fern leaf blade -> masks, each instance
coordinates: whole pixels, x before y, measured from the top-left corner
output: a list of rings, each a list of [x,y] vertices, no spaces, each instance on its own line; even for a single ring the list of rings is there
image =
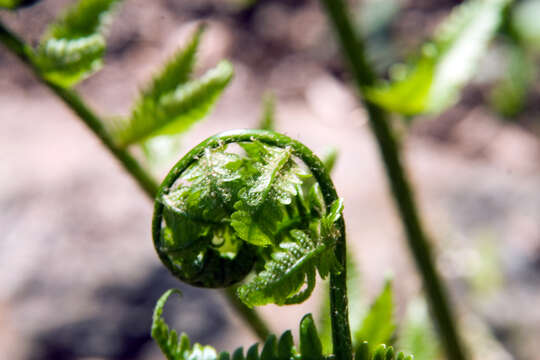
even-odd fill
[[[314,322],[313,318],[311,314],[306,314],[302,319],[300,323],[300,352],[303,359],[309,360],[313,360],[322,359],[322,346],[321,341]]]
[[[156,304],[154,311],[151,331],[151,335],[157,343],[165,356],[166,356],[168,360],[179,360],[179,350],[183,346],[179,346],[177,333],[174,330],[170,331],[162,316],[164,306],[170,296],[174,293],[181,295],[180,291],[176,289],[170,289],[162,295]],[[179,344],[185,343],[185,340],[184,340]]]
[[[161,135],[170,135],[182,133],[188,129],[196,122],[205,117],[210,111],[212,107],[233,76],[233,67],[228,61],[222,61],[217,66],[206,73],[201,78],[178,85],[174,90],[162,95],[157,99],[153,98],[154,94],[143,96],[136,105],[130,119],[118,124],[114,131],[116,139],[121,146],[126,146],[143,141],[150,137]]]
[[[104,31],[111,13],[115,6],[121,0],[81,0],[69,9],[66,13],[50,26],[33,56],[33,61],[40,70],[45,78],[52,82],[63,87],[69,87],[89,76],[101,68],[106,45]]]
[[[162,71],[156,76],[154,78],[150,87],[143,92],[143,97],[158,99],[162,96],[174,90],[180,85],[188,81],[192,72],[196,59],[196,55],[202,34],[204,30],[204,26],[200,25],[195,31],[187,45],[176,53],[165,65]]]
[[[287,303],[287,299],[296,294],[300,288],[306,281],[307,272],[313,271],[315,264],[313,260],[325,250],[325,245],[314,243],[307,234],[299,230],[292,230],[291,235],[294,240],[288,241],[283,241],[279,246],[279,251],[272,253],[272,259],[265,264],[265,269],[261,272],[253,279],[238,289],[238,295],[247,306],[258,306],[273,303],[280,305]]]

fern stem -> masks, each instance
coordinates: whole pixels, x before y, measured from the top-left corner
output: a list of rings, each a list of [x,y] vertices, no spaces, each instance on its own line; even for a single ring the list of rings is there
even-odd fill
[[[139,162],[125,149],[118,146],[106,129],[103,122],[84,102],[75,90],[63,88],[51,82],[44,78],[38,68],[32,61],[31,55],[33,50],[0,22],[0,42],[34,73],[37,79],[54,92],[88,127],[101,141],[105,147],[109,150],[125,169],[134,179],[148,197],[153,200],[157,193],[159,185],[149,172],[141,166]],[[234,293],[224,290],[224,294],[236,311],[260,338],[261,340],[265,340],[270,333],[268,327],[264,321],[255,310],[248,308],[238,301]]]
[[[448,358],[454,360],[467,360],[466,352],[457,331],[457,327],[443,282],[435,267],[429,242],[423,227],[415,204],[411,187],[400,159],[398,144],[388,122],[388,114],[381,108],[365,99],[364,88],[375,84],[376,77],[365,56],[364,46],[361,40],[355,33],[348,16],[344,0],[320,0],[336,33],[337,38],[350,65],[360,96],[364,101],[369,117],[369,123],[374,134],[385,166],[387,177],[391,187],[396,205],[400,213],[401,220],[406,232],[409,247],[422,277],[427,296],[441,336],[442,342]]]
[[[90,129],[101,141],[106,148],[118,159],[127,172],[131,174],[138,184],[149,197],[153,198],[156,193],[158,188],[158,184],[146,170],[140,165],[138,161],[125,150],[117,146],[114,141],[105,128],[101,120],[82,100],[74,90],[61,87],[51,82],[44,78],[38,68],[34,64],[31,57],[32,49],[21,41],[17,36],[9,31],[4,25],[0,23],[0,41],[25,64],[31,69],[39,81],[41,82],[54,92]]]

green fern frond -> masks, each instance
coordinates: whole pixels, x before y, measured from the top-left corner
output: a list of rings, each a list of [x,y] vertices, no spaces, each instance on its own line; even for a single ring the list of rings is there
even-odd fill
[[[276,234],[280,226],[287,216],[284,208],[280,205],[289,205],[298,194],[298,186],[302,184],[302,179],[311,176],[297,165],[292,156],[291,148],[273,148],[257,142],[240,144],[250,157],[258,161],[251,162],[255,172],[247,181],[247,185],[239,193],[240,200],[234,206],[237,211],[231,215],[231,225],[242,239],[257,246],[266,246],[273,245]]]
[[[162,317],[163,308],[167,299],[173,292],[180,293],[179,291],[171,289],[161,296],[156,305],[154,313],[152,328],[152,336],[168,360],[303,360],[320,360],[332,358],[323,353],[320,337],[311,314],[305,315],[300,322],[299,331],[299,350],[295,347],[292,334],[290,330],[283,333],[278,340],[276,335],[271,335],[267,338],[259,353],[259,344],[254,344],[244,353],[243,348],[239,348],[230,354],[226,352],[218,353],[213,347],[195,344],[191,347],[188,337],[183,333],[179,340],[175,331],[169,329]],[[355,360],[413,360],[412,355],[406,356],[401,352],[396,355],[393,348],[382,344],[372,350],[367,342],[363,342],[356,348]]]
[[[113,9],[120,0],[81,0],[54,23],[50,25],[34,54],[34,61],[46,79],[64,87],[69,87],[100,69],[106,45],[104,34],[105,29]]]
[[[153,315],[153,320],[152,324],[151,335],[158,344],[161,350],[168,360],[178,360],[183,359],[183,356],[190,347],[190,343],[188,337],[184,334],[182,334],[179,341],[177,332],[174,330],[169,330],[168,326],[162,317],[163,309],[168,298],[174,293],[181,295],[180,290],[174,289],[170,289],[162,295],[156,304]]]
[[[228,61],[222,61],[214,68],[210,70],[200,78],[180,85],[174,90],[156,99],[152,97],[143,97],[135,106],[131,118],[116,124],[115,136],[120,146],[125,146],[142,141],[152,136],[178,134],[187,130],[196,122],[206,116],[219,96],[233,76],[233,67]]]
[[[204,33],[205,25],[199,25],[186,46],[178,50],[167,62],[162,70],[153,79],[149,87],[142,92],[141,97],[137,102],[142,103],[144,98],[150,98],[156,100],[170,92],[175,90],[179,85],[183,84],[189,80],[193,70],[196,60],[196,56],[202,34]]]
[[[252,279],[238,289],[238,296],[247,306],[258,306],[273,303],[279,305],[300,303],[309,297],[315,286],[315,270],[317,269],[321,277],[325,278],[332,269],[338,268],[337,262],[333,254],[333,247],[337,238],[330,234],[342,211],[342,205],[339,200],[338,206],[333,206],[333,210],[321,220],[321,235],[326,231],[326,235],[317,236],[314,230],[311,235],[297,229],[291,230],[287,239],[281,242],[271,255],[271,259],[265,263],[265,268]],[[306,288],[300,291],[305,283]],[[324,230],[325,226],[329,229]]]
[[[238,290],[237,294],[244,303],[249,306],[258,306],[273,303],[279,305],[290,303],[288,299],[299,291],[302,285],[307,282],[308,286],[305,291],[308,297],[312,291],[314,286],[314,275],[315,264],[312,262],[321,254],[324,249],[324,245],[315,243],[308,235],[300,231],[291,231],[291,238],[295,240],[284,241],[279,245],[279,249],[271,255],[272,259],[265,264],[265,270],[258,274],[246,284],[241,286]],[[302,300],[306,298],[302,295]]]
[[[411,115],[422,113],[438,113],[455,103],[458,99],[460,91],[473,74],[480,57],[484,54],[501,21],[504,9],[512,0],[469,0],[455,8],[450,15],[438,28],[431,42],[424,44],[422,51],[418,58],[406,73],[391,83],[368,89],[366,93],[368,99],[390,111]]]
[[[196,122],[206,116],[218,98],[233,76],[233,67],[228,61],[221,61],[215,68],[211,69],[198,79],[189,80],[195,63],[197,50],[204,27],[200,26],[195,32],[187,46],[176,53],[167,63],[164,68],[154,79],[148,88],[144,90],[135,104],[130,118],[114,124],[113,132],[118,143],[124,147],[132,144],[141,142],[153,136],[179,134],[187,130]]]
[[[315,286],[317,271],[323,279],[332,271],[339,271],[340,267],[334,254],[335,245],[340,234],[336,225],[341,216],[343,205],[341,200],[337,200],[327,209],[319,185],[314,182],[306,192],[307,185],[303,181],[311,179],[312,175],[298,164],[291,147],[273,147],[257,141],[241,141],[234,152],[229,152],[227,144],[197,152],[196,160],[184,169],[173,186],[161,194],[158,201],[162,206],[163,229],[156,244],[156,249],[169,264],[176,276],[194,285],[210,287],[227,286],[245,276],[253,267],[254,273],[243,286],[239,287],[238,294],[242,301],[252,307],[272,303],[280,305],[303,302],[311,293]]]

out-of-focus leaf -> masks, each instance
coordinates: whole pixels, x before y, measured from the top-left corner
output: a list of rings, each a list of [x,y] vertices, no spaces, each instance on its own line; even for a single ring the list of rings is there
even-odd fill
[[[540,50],[540,0],[529,0],[527,1],[523,1],[516,3],[511,15],[512,26],[519,36],[525,43],[528,46],[536,50]]]
[[[395,0],[388,0],[384,1],[376,0],[367,0],[359,3],[359,8],[357,12],[358,16],[358,25],[363,35],[368,36],[381,30],[390,24],[399,11],[400,7],[400,2]]]
[[[368,0],[364,1],[359,1],[354,12],[356,26],[359,30],[360,34],[363,36],[366,48],[366,55],[377,72],[384,72],[390,65],[396,61],[396,51],[395,42],[392,41],[391,28],[394,19],[399,13],[402,2],[398,0],[387,0],[383,1],[377,0]]]
[[[120,0],[81,0],[70,8],[56,21],[50,25],[45,35],[42,39],[34,55],[34,62],[47,79],[63,87],[69,87],[89,76],[101,68],[106,45],[104,34],[105,29],[113,9]]]
[[[404,322],[400,331],[399,346],[405,352],[414,354],[414,360],[433,360],[438,358],[439,348],[438,340],[434,332],[429,316],[427,305],[424,300],[419,298],[412,301],[408,306]]]
[[[337,160],[338,156],[338,150],[334,147],[330,147],[325,153],[322,159],[326,170],[329,174],[331,174]]]
[[[491,104],[502,116],[510,118],[519,114],[523,109],[529,87],[533,83],[535,76],[535,66],[533,61],[522,46],[512,43],[507,46],[505,50],[506,58],[508,62],[506,70],[502,72],[502,77],[491,93],[490,100]]]
[[[275,130],[275,99],[272,93],[265,93],[263,100],[263,109],[261,119],[260,119],[258,128],[264,130]]]
[[[370,343],[370,346],[376,346],[380,344],[388,344],[394,334],[395,326],[393,315],[394,308],[391,282],[387,281],[382,291],[372,304],[359,330],[354,332],[353,336],[356,344],[366,341]]]
[[[450,15],[438,28],[432,41],[423,46],[421,54],[401,78],[395,79],[389,84],[376,86],[365,91],[368,99],[390,111],[396,112],[406,115],[413,115],[421,113],[439,113],[457,101],[461,89],[472,76],[478,60],[485,51],[491,39],[495,33],[501,21],[503,11],[510,0],[470,0],[455,8]]]

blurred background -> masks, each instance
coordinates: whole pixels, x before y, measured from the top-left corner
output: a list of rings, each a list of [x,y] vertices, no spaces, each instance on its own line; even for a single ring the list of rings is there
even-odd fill
[[[193,340],[228,351],[257,340],[234,314],[219,292],[194,288],[178,283],[161,265],[153,249],[150,233],[152,203],[80,121],[2,47],[0,47],[0,354],[3,359],[18,360],[59,359],[162,359],[149,335],[152,311],[156,300],[168,287],[181,287],[185,297],[170,301],[165,315],[177,330],[186,331]],[[198,74],[225,57],[233,63],[236,75],[210,116],[173,144],[175,156],[160,158],[156,172],[161,175],[192,146],[216,132],[259,125],[263,93],[271,91],[276,99],[276,129],[305,143],[322,156],[332,146],[340,152],[333,176],[340,196],[344,197],[349,246],[360,270],[358,293],[368,304],[380,290],[387,275],[394,278],[397,324],[430,324],[421,297],[421,285],[408,252],[370,129],[318,3],[312,0],[131,0],[123,2],[111,25],[104,69],[77,86],[86,101],[104,117],[126,114],[139,90],[174,51],[184,44],[198,22],[209,23],[199,53]],[[540,0],[516,1],[456,105],[438,115],[418,117],[412,124],[397,118],[394,123],[403,143],[403,153],[422,213],[436,250],[437,264],[447,280],[468,341],[478,345],[478,359],[538,359],[540,348],[540,88],[537,70],[540,41]],[[395,0],[352,1],[356,23],[366,36],[370,56],[381,75],[393,72],[392,64],[408,60],[459,1]],[[0,12],[0,19],[33,45],[45,28],[71,0],[44,0],[33,7],[13,13]],[[319,302],[315,295],[305,304],[287,307],[266,306],[261,311],[276,330],[295,329],[305,311],[318,312]],[[509,28],[520,32],[516,42]]]

